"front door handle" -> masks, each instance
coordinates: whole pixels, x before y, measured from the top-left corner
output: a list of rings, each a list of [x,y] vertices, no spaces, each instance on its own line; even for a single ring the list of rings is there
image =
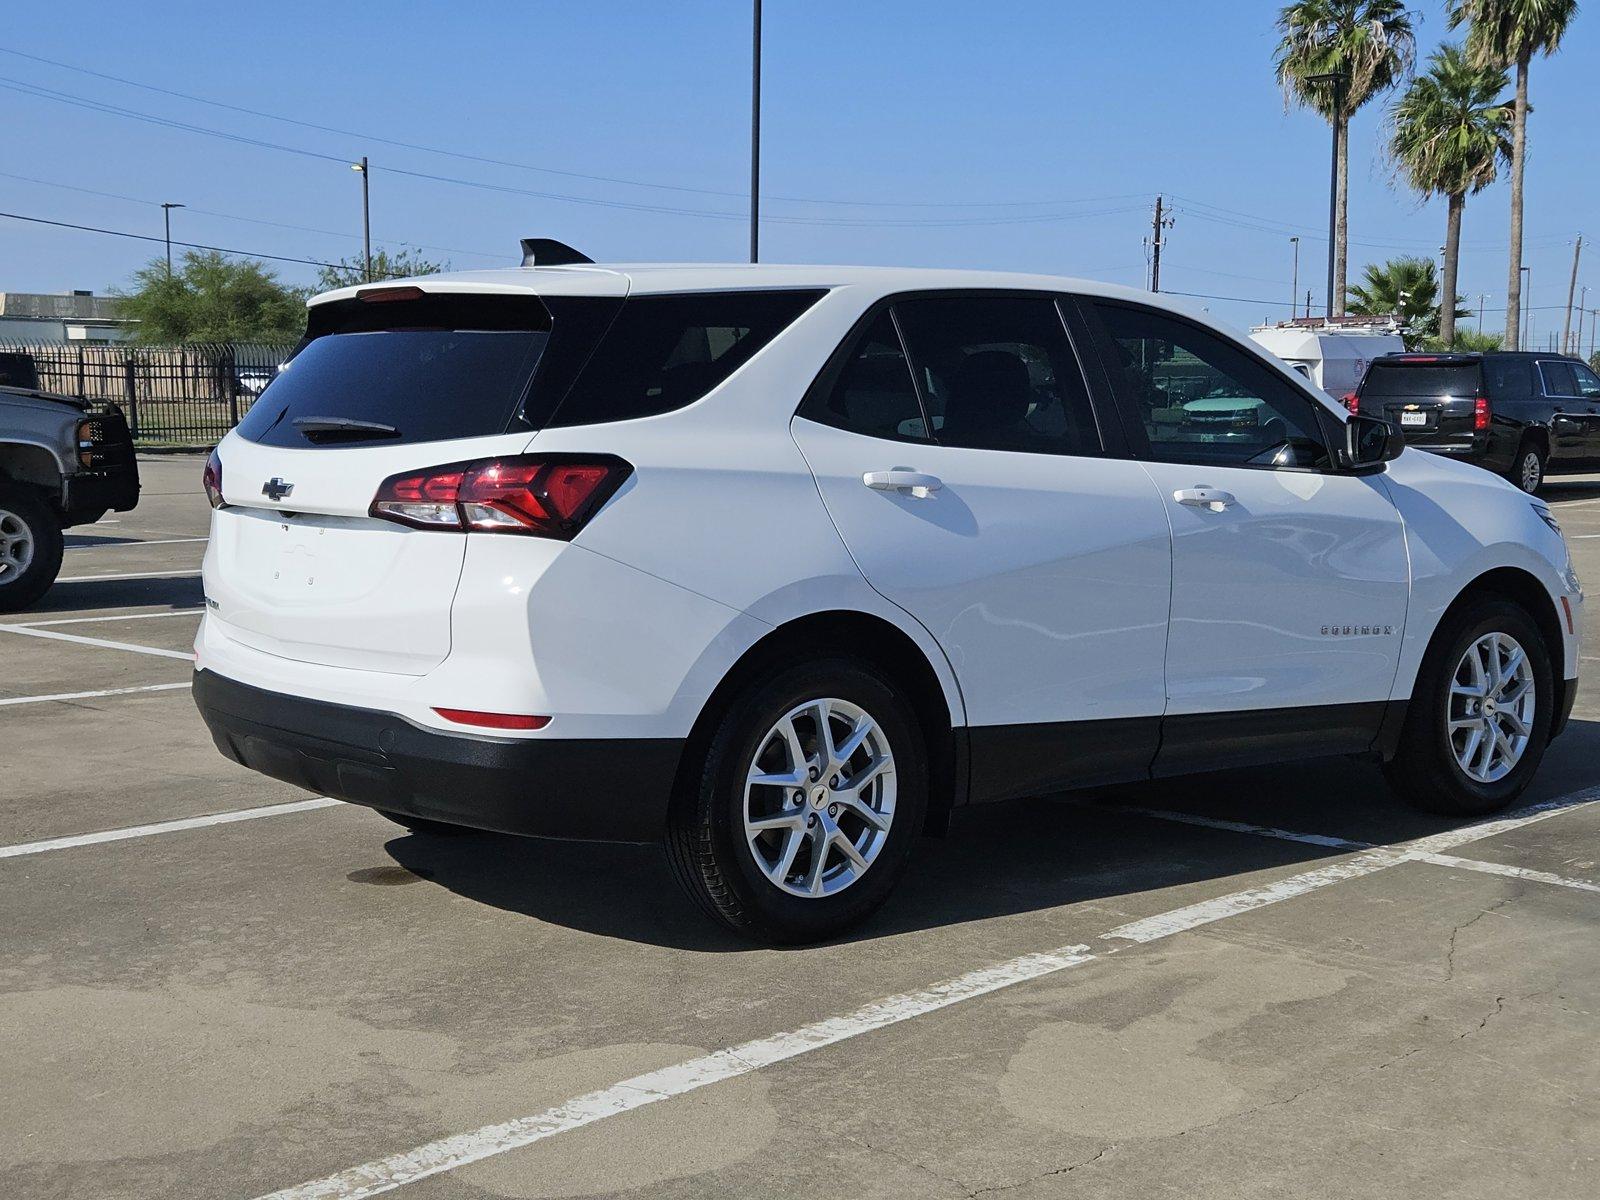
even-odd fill
[[[926,498],[943,487],[942,480],[935,476],[904,468],[895,468],[889,470],[868,472],[861,476],[865,485],[873,490],[896,492],[919,498]]]
[[[1205,508],[1218,512],[1236,503],[1235,496],[1220,489],[1202,485],[1198,485],[1192,488],[1176,490],[1172,496],[1177,503],[1188,506]]]

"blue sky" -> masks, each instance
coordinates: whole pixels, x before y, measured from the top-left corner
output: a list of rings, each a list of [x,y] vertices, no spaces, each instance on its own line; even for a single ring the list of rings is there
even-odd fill
[[[2,48],[365,136],[332,133],[171,97],[0,52],[0,95],[6,132],[0,210],[159,236],[162,199],[190,205],[174,217],[175,238],[317,260],[360,252],[359,179],[343,160],[371,156],[375,241],[419,246],[460,268],[510,263],[521,235],[557,236],[604,260],[739,260],[746,254],[749,4],[742,0],[554,3],[290,3],[263,6],[193,3],[14,6],[0,34]],[[984,5],[830,0],[767,0],[766,13],[763,258],[772,261],[893,263],[1034,270],[1142,284],[1152,199],[1164,192],[1176,215],[1162,266],[1165,288],[1245,298],[1211,303],[1216,314],[1240,324],[1288,315],[1292,232],[1302,233],[1300,286],[1322,292],[1329,131],[1312,113],[1286,110],[1270,69],[1275,3],[1148,0],[1117,5],[1007,0]],[[1560,327],[1574,233],[1600,238],[1593,73],[1600,56],[1600,11],[1580,15],[1560,55],[1534,63],[1527,241],[1538,340]],[[0,219],[0,290],[106,289],[123,281],[161,246]],[[1352,269],[1397,252],[1436,253],[1445,212],[1398,187],[1381,155],[1382,104],[1358,116],[1352,138]],[[1498,329],[1505,290],[1507,194],[1503,182],[1468,202],[1461,292],[1489,295],[1486,327]],[[163,126],[43,97],[36,89],[298,149],[296,154]],[[1447,35],[1442,0],[1419,5],[1422,55]],[[384,145],[375,136],[568,173],[548,173]],[[1600,245],[1579,277],[1600,307]],[[396,174],[397,169],[476,181],[478,188]],[[279,263],[283,279],[307,283],[312,268]]]

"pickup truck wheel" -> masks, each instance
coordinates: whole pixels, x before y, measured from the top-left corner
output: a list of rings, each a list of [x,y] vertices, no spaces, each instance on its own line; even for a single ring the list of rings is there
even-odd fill
[[[1441,627],[1425,658],[1410,701],[1397,755],[1384,768],[1391,785],[1416,808],[1446,815],[1480,815],[1498,811],[1513,802],[1526,789],[1546,749],[1554,706],[1553,668],[1537,625],[1519,605],[1487,596],[1450,617],[1448,627]]]
[[[1538,444],[1532,441],[1525,441],[1519,449],[1509,477],[1513,483],[1526,493],[1532,495],[1537,494],[1543,484],[1545,475],[1545,457]]]
[[[726,704],[703,755],[690,765],[669,818],[668,857],[678,880],[707,913],[746,936],[772,943],[806,943],[832,937],[865,919],[882,904],[901,876],[924,823],[928,790],[925,742],[914,711],[892,682],[866,663],[836,658],[797,663],[754,682]]]
[[[60,570],[63,548],[62,528],[57,517],[33,491],[16,485],[0,484],[0,612],[18,611],[36,602],[54,582]]]

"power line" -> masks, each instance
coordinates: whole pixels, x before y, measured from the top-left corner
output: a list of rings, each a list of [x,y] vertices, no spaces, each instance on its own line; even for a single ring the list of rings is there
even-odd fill
[[[172,245],[236,256],[293,263],[344,270],[350,269],[344,264],[289,256],[261,253],[173,239]],[[0,212],[0,218],[4,218],[44,225],[150,242],[165,243],[166,239],[160,236],[148,235],[7,212]]]
[[[443,148],[330,126],[167,88],[0,46],[0,53],[162,95],[344,137],[485,164],[585,181],[744,200],[747,193],[570,171]],[[765,199],[785,202],[860,208],[929,208],[933,209],[1050,207],[1068,204],[1099,203],[1132,198],[1134,192],[1117,196],[1023,201],[983,201],[961,202],[848,200],[766,194]]]
[[[355,240],[359,240],[359,236],[345,231],[331,230],[251,217],[186,205],[187,212],[268,227]],[[0,177],[94,196],[159,208],[159,201],[7,172],[0,172]],[[495,253],[427,244],[400,238],[382,238],[382,243],[403,249],[408,247],[503,261],[510,257],[507,253]]]

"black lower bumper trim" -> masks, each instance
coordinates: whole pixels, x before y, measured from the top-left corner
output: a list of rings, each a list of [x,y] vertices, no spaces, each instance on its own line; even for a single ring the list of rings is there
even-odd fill
[[[669,798],[683,745],[682,739],[510,739],[429,731],[391,713],[323,702],[267,691],[203,670],[195,672],[193,690],[197,706],[222,754],[256,771],[316,792],[377,809],[469,827],[523,835],[605,841],[655,841],[664,835]]]

